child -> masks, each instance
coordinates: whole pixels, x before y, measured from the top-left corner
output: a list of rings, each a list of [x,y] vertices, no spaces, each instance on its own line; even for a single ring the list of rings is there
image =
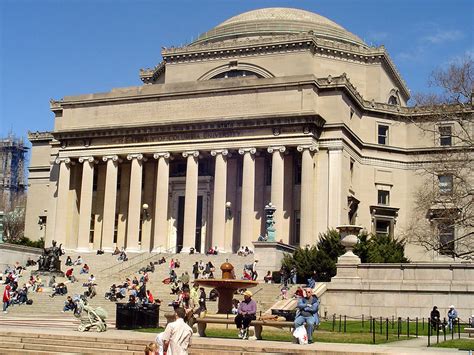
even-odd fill
[[[283,300],[287,300],[288,298],[288,288],[287,286],[283,286],[281,289],[281,299]]]
[[[145,355],[154,355],[158,354],[158,347],[156,343],[150,343],[145,347],[144,351]]]

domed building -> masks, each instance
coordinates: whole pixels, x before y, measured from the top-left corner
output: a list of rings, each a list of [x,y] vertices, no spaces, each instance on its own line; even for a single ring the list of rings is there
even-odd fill
[[[267,8],[247,12],[228,19],[184,47],[162,48],[162,61],[153,68],[139,70],[143,86],[113,89],[109,92],[69,96],[50,102],[55,121],[54,131],[31,133],[32,151],[26,233],[32,240],[44,236],[48,245],[53,238],[69,249],[84,251],[125,247],[130,252],[206,250],[215,245],[222,252],[235,252],[242,246],[249,246],[265,233],[265,206],[271,202],[276,208],[274,216],[277,242],[295,246],[314,245],[318,240],[319,234],[343,224],[356,224],[375,234],[402,235],[408,224],[416,189],[422,182],[416,173],[413,155],[434,143],[405,118],[413,110],[405,106],[411,94],[384,47],[371,47],[354,34],[327,18],[307,11],[285,8]],[[437,257],[409,244],[406,254],[413,259],[425,260]]]

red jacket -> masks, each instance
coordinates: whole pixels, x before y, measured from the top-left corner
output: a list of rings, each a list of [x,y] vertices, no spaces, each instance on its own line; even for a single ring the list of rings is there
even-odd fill
[[[10,292],[9,292],[11,288],[10,285],[7,285],[5,288],[3,296],[3,302],[9,302],[10,300]]]

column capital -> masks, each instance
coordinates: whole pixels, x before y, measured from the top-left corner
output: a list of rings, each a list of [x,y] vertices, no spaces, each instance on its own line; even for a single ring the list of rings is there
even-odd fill
[[[256,153],[256,148],[240,148],[238,151],[240,155],[244,155],[246,153],[250,153],[251,155],[255,155]]]
[[[93,163],[97,163],[97,160],[92,156],[87,156],[83,157],[79,157],[78,159],[79,163],[85,163],[83,162]]]
[[[210,152],[212,156],[217,156],[215,155],[221,154],[223,156],[227,156],[227,155],[231,156],[230,155],[227,149],[218,149],[214,150],[210,150],[212,151]]]
[[[109,160],[113,161],[114,162],[120,162],[123,160],[119,158],[118,155],[107,155],[102,157],[102,161],[107,162]]]
[[[169,159],[171,156],[169,152],[157,152],[153,154],[154,159],[158,160],[160,158]]]
[[[145,162],[147,161],[146,157],[142,156],[144,155],[140,153],[136,154],[128,154],[127,156],[127,160],[131,160],[130,161],[134,159],[138,159],[136,160],[141,161],[143,160]]]
[[[298,152],[302,152],[307,149],[308,150],[311,152],[314,152],[319,150],[318,146],[314,144],[311,144],[307,145],[298,145],[297,148]]]
[[[66,164],[67,165],[71,164],[71,159],[68,157],[64,157],[66,158],[56,158],[54,162],[59,165],[62,163]]]
[[[185,158],[189,157],[187,156],[192,156],[196,158],[199,157],[199,151],[195,150],[191,151],[186,151],[182,152],[182,156]]]
[[[267,152],[270,153],[276,152],[280,151],[278,152],[283,153],[286,151],[286,147],[284,146],[270,146],[267,148]]]

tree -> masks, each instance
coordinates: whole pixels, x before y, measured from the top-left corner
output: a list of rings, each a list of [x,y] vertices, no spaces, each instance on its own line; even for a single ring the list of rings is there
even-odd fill
[[[456,258],[474,259],[474,204],[473,169],[474,147],[473,136],[474,132],[473,107],[474,63],[472,57],[468,56],[459,61],[451,64],[447,68],[434,71],[429,82],[431,86],[438,89],[438,94],[415,94],[416,106],[410,119],[421,131],[423,135],[431,136],[436,144],[428,153],[420,154],[417,161],[419,168],[418,172],[423,178],[424,183],[416,191],[413,215],[406,232],[406,239],[412,243],[420,245],[426,249]]]
[[[299,280],[304,282],[316,271],[317,277],[317,281],[323,281],[328,282],[336,275],[337,269],[336,265],[338,257],[345,253],[345,249],[341,243],[340,234],[335,230],[331,230],[321,235],[317,245],[306,248],[298,248],[292,255],[288,254],[283,258],[282,265],[289,270],[294,267],[296,268]],[[360,257],[362,263],[403,263],[408,262],[404,255],[404,241],[395,239],[389,236],[376,236],[365,233],[359,236],[359,241],[354,249],[354,253]]]

